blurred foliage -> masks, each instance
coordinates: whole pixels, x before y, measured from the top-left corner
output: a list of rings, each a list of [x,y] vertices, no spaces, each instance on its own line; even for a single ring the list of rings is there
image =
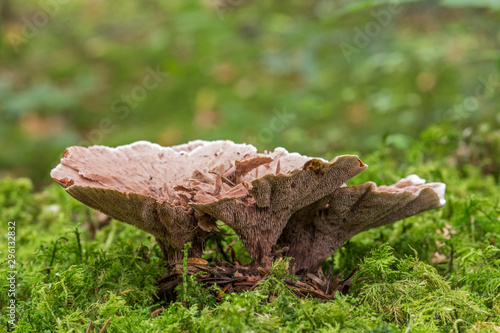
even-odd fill
[[[97,1],[24,1],[0,0],[0,202],[1,234],[7,234],[7,221],[16,221],[17,332],[84,332],[92,320],[91,332],[99,332],[110,317],[106,332],[244,332],[491,332],[500,331],[500,186],[500,63],[499,2],[495,0],[390,0],[257,2],[238,0],[170,1],[162,2],[122,0],[119,4]],[[280,146],[309,155],[331,158],[341,153],[359,153],[370,168],[349,182],[353,185],[369,181],[388,185],[411,173],[448,184],[445,207],[354,236],[326,262],[323,269],[346,275],[359,265],[360,269],[350,294],[325,303],[292,297],[284,287],[287,261],[276,262],[271,278],[253,292],[213,297],[220,289],[203,290],[192,276],[178,290],[186,301],[167,304],[157,297],[155,281],[166,272],[160,250],[152,237],[128,225],[114,221],[98,230],[100,217],[55,184],[45,187],[50,181],[48,174],[67,146],[99,144],[114,146],[145,139],[169,146],[195,139],[227,139],[250,143],[267,150]],[[231,229],[221,224],[219,233],[207,242],[206,260],[221,260],[217,245],[234,250],[234,259],[247,264],[248,254]],[[6,309],[8,281],[0,279],[0,307]],[[0,273],[7,274],[7,248],[0,248]],[[8,318],[2,315],[0,324],[4,327]]]
[[[430,125],[445,123],[459,131],[485,122],[497,130],[500,99],[499,5],[497,0],[387,1],[333,1],[323,0],[262,3],[242,0],[166,1],[146,1],[124,0],[119,4],[96,1],[23,1],[1,0],[0,32],[0,173],[16,176],[29,176],[38,185],[49,183],[48,171],[57,164],[65,146],[103,144],[114,146],[145,139],[168,146],[196,139],[227,139],[254,144],[262,150],[284,145],[288,150],[331,158],[343,152],[368,154],[384,142],[404,150]]]

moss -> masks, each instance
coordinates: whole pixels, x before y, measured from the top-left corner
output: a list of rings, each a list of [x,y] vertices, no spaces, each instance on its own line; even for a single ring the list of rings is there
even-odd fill
[[[289,268],[289,263],[292,258],[278,258],[273,264],[268,276],[264,279],[258,282],[258,288],[263,294],[275,296],[288,295],[290,296],[293,295],[289,289],[288,285],[284,283],[287,279],[295,280],[298,278],[290,274],[288,270]]]
[[[355,236],[325,263],[325,273],[331,266],[333,276],[343,271],[347,274],[360,265],[348,296],[337,295],[336,300],[323,303],[312,299],[298,299],[289,293],[283,280],[291,278],[287,271],[288,260],[277,261],[266,280],[255,291],[219,296],[220,290],[203,288],[193,276],[187,276],[178,302],[167,303],[157,297],[155,281],[166,272],[159,248],[148,235],[130,226],[114,221],[94,233],[92,228],[97,225],[97,218],[92,211],[71,198],[59,186],[50,186],[36,193],[29,179],[0,179],[0,215],[4,221],[16,220],[17,320],[16,332],[84,332],[92,321],[91,332],[99,332],[110,317],[106,332],[217,332],[451,332],[496,332],[500,326],[500,251],[498,244],[500,233],[500,189],[492,175],[483,175],[482,166],[462,165],[458,168],[447,158],[439,157],[441,151],[451,148],[433,144],[444,138],[441,130],[434,129],[425,134],[418,146],[429,148],[421,155],[409,149],[403,163],[400,156],[395,160],[387,149],[382,148],[362,160],[378,166],[360,175],[359,181],[374,180],[381,184],[390,183],[410,173],[416,173],[430,181],[441,181],[448,184],[445,207]],[[206,259],[217,260],[218,244],[227,249],[235,239],[229,228],[222,226],[223,232],[207,242]],[[7,295],[8,283],[4,278],[0,282],[0,307],[3,312],[9,300]],[[244,261],[248,258],[238,239],[234,244],[235,260]],[[7,275],[6,248],[0,247],[0,274]],[[8,225],[2,221],[0,232],[6,235]],[[1,328],[7,327],[6,316],[0,316]],[[158,309],[164,310],[155,316],[150,313]]]

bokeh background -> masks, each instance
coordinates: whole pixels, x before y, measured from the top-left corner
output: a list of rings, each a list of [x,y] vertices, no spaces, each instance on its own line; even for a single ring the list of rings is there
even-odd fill
[[[489,133],[498,133],[500,115],[500,0],[384,1],[335,1],[331,0],[262,2],[241,0],[170,1],[132,0],[108,1],[30,0],[22,1],[0,0],[0,176],[28,176],[40,187],[51,182],[49,174],[67,146],[101,144],[114,146],[144,139],[170,146],[196,139],[226,139],[254,144],[260,149],[272,149],[278,145],[305,154],[330,158],[342,153],[367,154],[381,148],[397,158],[398,152],[412,150],[425,156],[425,148],[417,145],[423,137],[457,150],[445,152],[473,160],[495,159],[500,135],[488,141]],[[464,150],[463,143],[480,131],[484,155],[474,155],[474,149]],[[499,166],[490,165],[497,174]]]

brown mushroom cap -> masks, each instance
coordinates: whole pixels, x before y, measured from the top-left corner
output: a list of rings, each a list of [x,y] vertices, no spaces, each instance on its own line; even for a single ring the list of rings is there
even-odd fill
[[[296,257],[295,269],[299,270],[305,268],[315,270],[347,240],[360,232],[394,222],[416,214],[423,211],[440,207],[445,204],[444,195],[446,186],[442,183],[429,183],[415,175],[411,175],[390,186],[377,186],[371,182],[356,186],[344,186],[337,189],[331,194],[296,212],[290,219],[278,243],[289,248],[288,256]]]
[[[143,141],[115,148],[100,146],[67,148],[59,165],[51,171],[52,178],[65,187],[67,192],[80,201],[116,219],[133,225],[155,236],[166,258],[171,261],[180,261],[183,244],[192,241],[192,255],[201,256],[206,239],[211,231],[218,231],[215,222],[218,218],[233,228],[258,264],[269,264],[272,248],[277,242],[290,248],[289,255],[295,256],[298,269],[316,267],[350,237],[364,230],[391,222],[444,204],[444,184],[438,183],[427,184],[416,176],[412,175],[391,186],[376,187],[373,183],[347,187],[344,183],[367,168],[355,155],[338,156],[331,161],[289,153],[284,148],[277,148],[272,152],[258,153],[255,147],[245,144],[236,144],[230,141],[205,141],[197,140],[184,145],[165,147]]]
[[[201,254],[203,241],[211,230],[217,230],[214,217],[220,218],[227,223],[241,229],[242,238],[246,240],[245,230],[256,227],[254,223],[265,213],[256,211],[257,206],[275,213],[266,218],[274,234],[270,239],[272,243],[278,238],[287,219],[294,211],[331,191],[330,185],[338,186],[366,167],[355,156],[338,158],[331,162],[287,152],[284,148],[277,148],[272,153],[258,154],[254,146],[226,141],[207,142],[198,140],[180,146],[164,147],[143,141],[115,148],[102,146],[82,147],[71,147],[66,150],[60,163],[51,173],[52,178],[65,187],[68,193],[80,201],[116,219],[133,225],[156,236],[165,254],[177,251],[176,255],[165,255],[173,260],[178,258],[184,242],[191,241],[200,243],[197,253]],[[232,205],[230,209],[240,209],[240,205],[251,207],[248,218],[234,223],[225,214],[239,213],[224,210],[225,205]],[[339,177],[330,172],[333,164],[343,174]],[[273,244],[266,244],[262,255],[268,255]],[[356,171],[348,170],[347,159]],[[249,242],[260,242],[254,238],[250,237]],[[323,184],[321,178],[332,179]],[[272,221],[279,219],[278,227]],[[256,258],[262,254],[253,253]]]
[[[291,168],[287,168],[288,172],[275,174],[265,170],[265,175],[255,179],[249,184],[245,184],[249,194],[245,196],[232,196],[228,194],[217,199],[199,203],[194,200],[191,205],[201,211],[223,221],[235,230],[252,257],[261,262],[268,258],[272,249],[293,213],[306,206],[333,192],[351,178],[364,170],[367,166],[360,161],[357,156],[345,155],[337,157],[330,162],[317,159],[297,159],[298,163]],[[284,159],[287,167],[290,163],[290,159]],[[276,157],[271,152],[270,156],[276,161]]]
[[[133,225],[155,236],[166,256],[171,260],[178,260],[183,244],[189,241],[194,242],[193,251],[201,256],[203,241],[208,235],[207,231],[216,229],[213,219],[195,214],[194,210],[186,204],[186,200],[174,190],[174,186],[186,184],[194,169],[207,169],[221,161],[216,156],[224,155],[223,161],[230,160],[240,155],[254,152],[256,148],[246,145],[235,145],[228,141],[218,141],[211,143],[196,141],[182,146],[164,147],[144,141],[140,141],[129,145],[113,148],[103,146],[81,147],[71,147],[66,150],[60,163],[51,173],[52,178],[65,187],[67,192],[83,203],[116,219]]]

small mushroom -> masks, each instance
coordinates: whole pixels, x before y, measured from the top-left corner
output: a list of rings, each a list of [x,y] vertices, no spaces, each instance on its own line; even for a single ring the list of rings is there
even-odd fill
[[[280,245],[289,247],[288,255],[295,258],[295,270],[307,269],[315,270],[329,257],[351,237],[363,231],[388,224],[416,214],[423,211],[443,206],[446,201],[444,200],[445,184],[441,183],[427,183],[415,175],[411,175],[390,186],[377,186],[371,182],[356,186],[344,186],[337,189],[331,194],[296,212],[290,219],[279,240]]]
[[[115,148],[100,146],[68,148],[62,157],[61,162],[51,173],[52,178],[65,187],[67,192],[80,201],[120,221],[131,224],[155,236],[166,259],[175,262],[181,260],[183,243],[192,242],[191,255],[201,257],[205,241],[211,232],[217,232],[216,219],[221,220],[235,230],[257,265],[270,266],[273,247],[278,244],[289,248],[288,255],[295,257],[295,269],[315,269],[350,237],[367,229],[390,223],[425,210],[439,207],[444,204],[444,183],[426,183],[416,176],[412,175],[393,185],[377,187],[372,183],[355,186],[345,186],[347,181],[367,168],[355,155],[339,156],[330,161],[289,153],[284,148],[276,148],[273,152],[261,154],[253,146],[225,141],[210,142],[197,140],[184,145],[165,147],[143,141]]]

